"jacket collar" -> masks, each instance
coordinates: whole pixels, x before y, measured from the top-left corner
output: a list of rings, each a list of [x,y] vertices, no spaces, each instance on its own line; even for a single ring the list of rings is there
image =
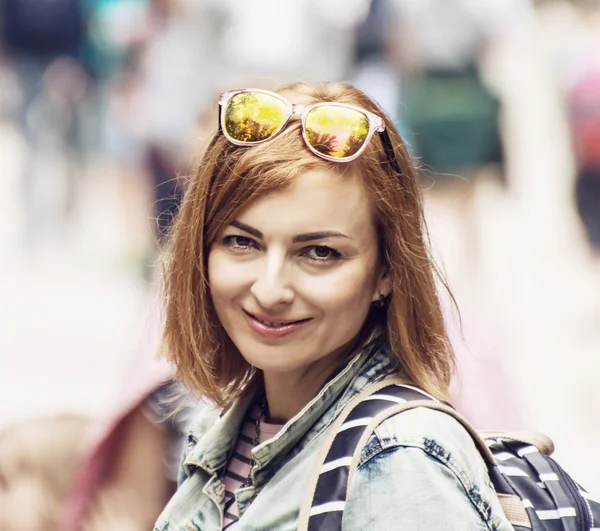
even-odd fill
[[[275,437],[255,447],[252,452],[256,465],[256,476],[267,476],[266,469],[276,461],[289,455],[290,451],[304,438],[303,447],[316,437],[333,422],[344,406],[368,384],[378,380],[397,370],[388,353],[388,348],[381,336],[377,336],[365,345],[347,364],[340,372],[327,382],[316,396],[294,417],[289,421]],[[236,443],[239,431],[247,411],[253,402],[258,391],[254,390],[239,398],[215,423],[206,433],[195,433],[193,427],[190,433],[191,440],[197,440],[195,444],[189,446],[184,465],[185,472],[190,475],[193,468],[199,467],[212,474],[224,467],[230,454]],[[260,477],[254,481],[260,483]]]

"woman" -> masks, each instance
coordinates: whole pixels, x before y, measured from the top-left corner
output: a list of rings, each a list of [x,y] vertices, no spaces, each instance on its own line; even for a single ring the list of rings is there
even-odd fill
[[[418,180],[405,146],[389,120],[366,95],[345,83],[316,85],[296,84],[273,93],[255,90],[227,92],[220,97],[220,126],[189,184],[172,233],[165,269],[166,311],[165,346],[184,383],[197,394],[210,398],[217,406],[194,422],[184,448],[179,489],[156,522],[155,530],[295,529],[307,481],[330,427],[345,405],[369,384],[398,374],[438,398],[446,399],[453,361],[436,291],[436,273],[428,254]],[[386,419],[367,444],[349,489],[344,515],[344,530],[394,529],[402,522],[402,529],[509,529],[473,441],[457,422],[440,412],[419,409]]]

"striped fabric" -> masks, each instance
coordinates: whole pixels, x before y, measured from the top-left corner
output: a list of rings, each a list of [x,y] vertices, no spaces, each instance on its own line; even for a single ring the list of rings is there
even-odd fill
[[[364,432],[366,427],[375,416],[390,406],[405,402],[409,400],[421,400],[425,397],[419,390],[402,386],[390,386],[376,392],[360,403],[354,408],[340,428],[327,455],[319,476],[311,509],[308,527],[309,531],[341,530],[341,524],[346,494],[351,461],[360,439]]]
[[[527,511],[533,530],[566,531],[587,531],[600,528],[600,505],[569,476],[552,457],[544,455],[534,446],[518,441],[494,438],[485,440],[497,463],[497,468],[505,482],[494,481],[495,489],[501,493],[518,495]]]
[[[550,457],[541,453],[535,446],[500,436],[485,441],[495,460],[495,465],[488,464],[490,478],[498,494],[511,495],[516,501],[520,499],[530,521],[530,526],[517,525],[512,521],[515,531],[600,531],[600,503],[586,492]],[[344,506],[346,499],[350,469],[354,455],[361,451],[358,444],[371,420],[392,406],[417,400],[436,400],[414,387],[394,384],[377,391],[361,402],[352,410],[334,438],[317,480],[308,521],[308,531],[341,531]]]
[[[240,431],[234,451],[229,459],[224,478],[225,493],[224,498],[224,530],[233,531],[236,526],[239,515],[235,497],[235,493],[247,479],[251,469],[252,463],[251,451],[256,432],[256,419],[259,413],[259,407],[254,407],[247,416]],[[276,435],[284,425],[260,422],[259,443],[263,443]]]

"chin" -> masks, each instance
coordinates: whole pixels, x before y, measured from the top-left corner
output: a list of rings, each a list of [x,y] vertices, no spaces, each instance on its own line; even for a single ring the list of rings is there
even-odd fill
[[[281,372],[281,373],[293,371],[300,369],[311,364],[310,358],[308,359],[304,356],[301,357],[295,354],[293,350],[285,346],[279,346],[275,347],[266,345],[261,345],[256,348],[246,349],[238,349],[246,361],[258,369],[264,372]]]

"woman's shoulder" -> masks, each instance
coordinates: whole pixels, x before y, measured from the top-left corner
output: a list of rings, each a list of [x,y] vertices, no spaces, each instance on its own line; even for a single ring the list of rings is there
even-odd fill
[[[420,449],[431,457],[448,466],[455,466],[472,475],[480,476],[483,470],[487,476],[486,466],[471,436],[465,427],[455,418],[445,412],[425,407],[418,407],[391,416],[381,422],[374,432],[370,442],[378,445],[383,451],[398,447],[411,447]]]
[[[401,475],[412,470],[416,455],[422,462],[419,477],[444,475],[453,477],[456,487],[467,492],[486,492],[492,497],[493,489],[486,464],[470,434],[461,422],[448,413],[425,407],[417,407],[390,416],[381,422],[375,429],[361,453],[358,468],[365,471],[379,467],[382,461],[390,461],[390,465]]]
[[[400,519],[410,528],[461,530],[467,529],[488,530],[506,530],[511,529],[503,513],[489,477],[486,465],[469,433],[458,420],[444,412],[420,406],[391,416],[379,424],[362,450],[358,466],[352,480],[347,505],[349,516],[345,530],[364,529],[367,523],[360,518],[366,503],[377,506],[376,515],[370,514],[383,527],[392,525]],[[357,521],[350,526],[350,520]]]

